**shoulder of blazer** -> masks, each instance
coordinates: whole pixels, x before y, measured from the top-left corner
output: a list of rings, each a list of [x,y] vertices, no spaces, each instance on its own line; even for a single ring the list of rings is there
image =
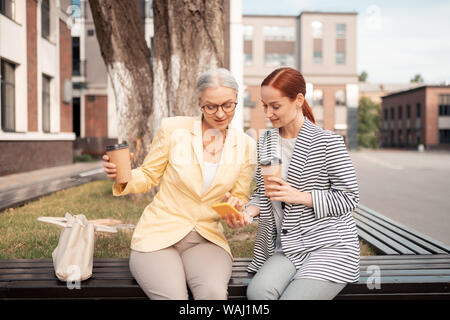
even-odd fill
[[[166,117],[161,120],[160,127],[158,127],[166,133],[168,133],[172,132],[177,129],[184,129],[189,130],[193,127],[194,123],[197,118],[196,117],[180,116],[176,116],[172,117]]]

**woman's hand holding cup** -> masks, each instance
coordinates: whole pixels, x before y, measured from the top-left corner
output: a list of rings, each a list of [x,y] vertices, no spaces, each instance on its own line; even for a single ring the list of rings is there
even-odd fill
[[[116,166],[114,163],[110,162],[110,160],[109,156],[105,154],[102,158],[104,161],[103,165],[104,167],[104,171],[107,175],[107,177],[111,179],[115,179],[116,178],[117,170]],[[130,153],[130,160],[134,157],[134,153]]]

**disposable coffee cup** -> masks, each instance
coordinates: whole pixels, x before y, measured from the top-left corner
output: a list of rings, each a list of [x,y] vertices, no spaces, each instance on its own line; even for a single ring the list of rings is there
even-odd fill
[[[278,183],[272,181],[268,181],[268,179],[272,177],[276,177],[281,179],[282,173],[282,168],[281,159],[277,158],[271,158],[273,159],[261,161],[261,166],[264,183],[266,190],[268,185],[277,185]]]
[[[115,183],[128,183],[131,179],[131,165],[129,147],[126,141],[119,144],[108,146],[106,148],[106,153],[109,158],[109,162],[114,163],[117,169],[116,174]]]

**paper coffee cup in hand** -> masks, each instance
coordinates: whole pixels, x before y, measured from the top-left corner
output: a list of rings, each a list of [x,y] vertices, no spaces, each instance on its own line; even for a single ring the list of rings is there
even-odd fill
[[[116,164],[116,171],[117,169],[115,180],[116,183],[128,183],[131,179],[131,165],[129,147],[126,141],[119,144],[108,146],[106,148],[106,153],[109,158],[109,162]]]

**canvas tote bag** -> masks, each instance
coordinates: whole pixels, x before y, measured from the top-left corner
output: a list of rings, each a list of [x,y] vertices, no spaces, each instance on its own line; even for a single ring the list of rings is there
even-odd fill
[[[117,233],[117,228],[90,223],[83,214],[73,216],[67,212],[64,218],[60,217],[38,217],[38,221],[57,225],[63,228],[60,235],[58,244],[52,253],[53,262],[55,273],[58,279],[62,281],[82,281],[92,277],[93,262],[94,244],[95,236],[94,231]]]

